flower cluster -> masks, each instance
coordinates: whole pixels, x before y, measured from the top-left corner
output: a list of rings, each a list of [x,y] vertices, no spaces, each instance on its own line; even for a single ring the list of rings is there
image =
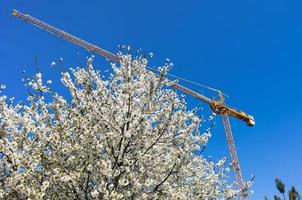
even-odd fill
[[[49,84],[43,84],[42,76],[39,72],[28,84],[32,91],[28,97],[28,105],[9,103],[5,96],[0,97],[0,199],[219,199],[229,199],[238,195],[233,185],[226,181],[228,169],[223,168],[227,160],[222,159],[216,163],[211,162],[200,155],[200,146],[205,145],[210,137],[209,131],[203,134],[199,132],[201,121],[192,111],[187,111],[185,100],[169,87],[169,81],[163,77],[170,65],[161,67],[160,76],[146,70],[147,60],[142,58],[133,58],[129,55],[123,55],[119,66],[112,64],[113,74],[107,78],[103,78],[99,71],[95,70],[92,65],[93,58],[88,58],[87,68],[77,68],[62,74],[61,80],[70,93],[70,97],[63,97],[49,88]]]

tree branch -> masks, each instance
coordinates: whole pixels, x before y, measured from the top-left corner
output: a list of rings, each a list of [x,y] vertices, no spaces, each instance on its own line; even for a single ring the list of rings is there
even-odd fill
[[[175,162],[172,168],[165,178],[157,185],[155,187],[153,191],[154,192],[156,192],[162,184],[164,184],[170,176],[171,176],[176,165],[176,162]]]

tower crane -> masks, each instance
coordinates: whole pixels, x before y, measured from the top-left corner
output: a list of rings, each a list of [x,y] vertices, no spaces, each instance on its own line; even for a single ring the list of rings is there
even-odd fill
[[[253,116],[249,115],[244,112],[228,107],[225,103],[224,98],[221,91],[217,90],[218,94],[218,100],[214,100],[179,84],[172,81],[171,87],[208,104],[213,112],[220,115],[222,119],[231,160],[231,165],[233,169],[235,177],[235,181],[237,185],[238,189],[242,190],[245,188],[242,173],[240,166],[233,136],[229,118],[229,115],[238,119],[245,122],[249,126],[255,126],[255,121]],[[84,48],[90,51],[100,55],[112,61],[117,62],[121,62],[121,57],[104,49],[97,46],[77,37],[57,28],[29,15],[20,12],[14,9],[11,14],[13,16],[46,31]],[[242,200],[247,199],[247,197],[243,195],[238,197]]]

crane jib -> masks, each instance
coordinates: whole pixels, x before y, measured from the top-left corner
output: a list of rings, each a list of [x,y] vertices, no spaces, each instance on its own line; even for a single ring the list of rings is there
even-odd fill
[[[46,23],[29,15],[20,12],[16,10],[12,10],[12,15],[24,21],[32,24],[46,31],[63,38],[88,50],[96,53],[106,58],[116,62],[121,61],[119,56],[86,41],[77,37],[57,28]],[[223,107],[229,111],[226,113],[247,123],[250,127],[254,125],[254,118],[251,116],[243,112],[239,112],[234,109],[224,106],[219,102],[211,99],[179,84],[174,83],[170,86],[186,94],[194,97],[210,105],[211,108],[215,108],[215,110],[220,110],[216,108],[221,108]],[[220,112],[215,112],[218,113]]]

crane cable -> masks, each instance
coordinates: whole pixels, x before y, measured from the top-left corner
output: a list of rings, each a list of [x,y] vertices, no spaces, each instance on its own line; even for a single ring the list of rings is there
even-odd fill
[[[177,79],[180,80],[190,83],[194,85],[200,86],[201,87],[215,92],[219,92],[220,91],[216,89],[209,86],[204,85],[193,81],[185,78],[179,77],[181,76],[174,75],[170,73],[166,73],[166,75]],[[159,72],[159,70],[155,68],[151,67],[145,67],[148,69],[154,72]],[[228,95],[224,93],[222,93],[224,96],[229,98],[229,95]]]

